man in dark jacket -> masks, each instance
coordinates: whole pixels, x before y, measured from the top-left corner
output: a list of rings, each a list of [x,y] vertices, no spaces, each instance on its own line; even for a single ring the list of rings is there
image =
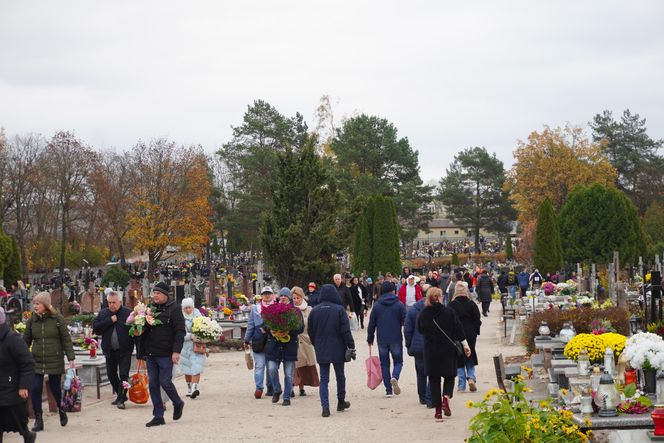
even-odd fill
[[[140,340],[139,351],[139,358],[147,360],[150,396],[153,404],[153,419],[145,425],[148,427],[164,425],[164,407],[161,395],[160,388],[164,390],[174,405],[173,420],[181,418],[184,405],[172,381],[173,366],[179,363],[180,353],[182,349],[186,332],[184,317],[181,309],[169,295],[169,288],[167,284],[160,282],[154,286],[151,294],[154,305],[155,322],[152,326],[148,325]]]
[[[482,312],[485,317],[489,316],[488,315],[489,309],[494,288],[493,282],[486,271],[482,271],[477,280],[476,287],[479,299],[482,303]]]
[[[530,275],[523,269],[517,276],[517,280],[520,288],[521,296],[521,297],[525,299],[527,295],[527,291],[529,287],[530,283]]]
[[[403,344],[402,329],[406,316],[406,307],[399,300],[395,293],[394,283],[386,281],[383,285],[381,298],[375,303],[370,315],[367,340],[369,347],[373,345],[375,333],[377,329],[377,339],[383,379],[387,396],[391,397],[393,393],[397,395],[401,393],[398,381],[403,365]],[[390,376],[390,354],[394,363],[393,372]]]
[[[417,320],[418,316],[425,306],[425,300],[423,299],[415,304],[412,309],[408,310],[404,327],[405,344],[409,355],[414,357],[415,363],[417,382],[417,387],[420,403],[431,407],[431,397],[425,369],[423,351],[424,353],[424,338],[417,328]]]
[[[305,292],[305,297],[309,306],[314,307],[319,303],[320,303],[320,293],[316,290],[317,288],[316,284],[314,282],[310,282],[308,285],[308,289],[306,293]]]
[[[102,309],[93,322],[93,329],[94,333],[101,336],[101,348],[105,356],[107,373],[110,382],[117,397],[112,403],[120,409],[126,409],[124,404],[127,400],[126,391],[123,387],[123,382],[128,382],[134,343],[133,337],[129,336],[129,327],[125,324],[132,311],[126,307],[122,306],[122,300],[118,292],[112,291],[107,294],[107,308]]]
[[[349,289],[343,280],[341,274],[335,274],[333,278],[334,284],[339,296],[342,305],[346,310],[348,314],[355,312],[355,309],[353,301],[352,296]]]
[[[27,402],[28,394],[33,382],[35,365],[34,359],[21,335],[11,331],[6,321],[4,309],[0,308],[0,442],[4,432],[19,432],[23,437],[25,442],[35,442],[36,434],[28,430]]]
[[[320,388],[319,388],[323,417],[329,417],[330,413],[329,406],[329,394],[328,387],[329,383],[330,365],[334,366],[337,385],[337,394],[338,404],[337,411],[341,412],[350,407],[350,402],[345,400],[345,380],[344,367],[346,350],[355,348],[354,341],[350,329],[349,320],[338,294],[337,289],[334,285],[326,284],[321,288],[321,301],[311,312],[308,318],[307,331],[316,353],[316,357],[320,370]]]

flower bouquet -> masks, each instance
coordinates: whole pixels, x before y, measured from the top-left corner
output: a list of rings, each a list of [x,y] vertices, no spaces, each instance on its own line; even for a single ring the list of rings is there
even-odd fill
[[[624,353],[631,367],[635,369],[653,370],[664,369],[664,340],[658,335],[647,332],[640,332],[627,339],[625,346]]]
[[[129,336],[139,336],[143,334],[146,325],[153,326],[162,324],[162,322],[156,318],[160,313],[155,312],[153,308],[142,303],[138,303],[134,308],[134,309],[127,319],[126,324],[131,326],[129,330]]]
[[[649,408],[653,406],[653,402],[641,391],[637,389],[635,384],[632,383],[625,386],[624,393],[626,400],[618,405],[617,409],[619,413],[634,414],[643,414],[649,412]]]
[[[269,328],[275,338],[280,342],[285,343],[290,341],[290,331],[301,329],[303,321],[301,315],[297,308],[291,304],[281,303],[274,303],[261,311],[261,315],[267,328]]]
[[[14,325],[14,330],[18,333],[23,334],[23,333],[26,329],[26,324],[22,322],[20,322],[15,324]]]
[[[549,282],[545,282],[542,286],[542,288],[544,291],[545,295],[549,296],[553,294],[556,288],[556,287],[553,283]]]
[[[208,343],[212,341],[218,341],[223,331],[220,325],[216,321],[204,316],[194,317],[192,324],[192,332],[199,343]]]

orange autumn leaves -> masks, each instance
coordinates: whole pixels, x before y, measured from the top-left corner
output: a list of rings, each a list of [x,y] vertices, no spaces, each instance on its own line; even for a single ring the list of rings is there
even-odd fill
[[[515,163],[509,174],[506,185],[511,192],[511,197],[518,212],[520,221],[525,222],[536,217],[538,207],[546,197],[550,198],[556,211],[561,208],[568,193],[576,186],[581,184],[585,185],[597,182],[603,185],[614,186],[618,172],[603,155],[601,144],[591,142],[584,132],[582,128],[567,125],[563,127],[551,128],[546,125],[541,132],[533,131],[525,142],[520,140],[514,152]]]

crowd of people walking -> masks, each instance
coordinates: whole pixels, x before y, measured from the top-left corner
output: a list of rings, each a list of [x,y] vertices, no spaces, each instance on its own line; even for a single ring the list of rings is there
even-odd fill
[[[399,275],[379,275],[375,282],[366,276],[334,276],[331,282],[320,287],[314,282],[308,283],[306,291],[300,287],[282,287],[276,292],[269,286],[263,287],[249,313],[244,342],[252,357],[254,377],[254,398],[270,397],[273,403],[289,406],[296,395],[305,396],[317,387],[323,417],[331,416],[329,386],[332,367],[336,378],[337,413],[351,408],[346,393],[345,365],[355,357],[355,342],[352,331],[364,329],[367,316],[366,341],[369,347],[376,345],[386,398],[401,394],[400,376],[404,365],[403,348],[413,358],[417,381],[417,395],[420,403],[434,409],[434,419],[439,420],[451,415],[455,384],[458,391],[477,391],[476,367],[479,363],[476,347],[482,324],[482,315],[487,316],[493,294],[497,291],[507,296],[540,284],[547,279],[536,270],[531,273],[507,270],[494,273],[490,270],[440,269],[416,276],[407,266]],[[112,405],[125,410],[131,357],[135,347],[137,356],[147,367],[153,418],[145,426],[150,427],[166,424],[164,399],[171,399],[174,421],[182,417],[185,404],[172,378],[176,370],[184,375],[186,398],[193,400],[202,394],[200,383],[206,362],[206,353],[198,352],[193,326],[195,319],[202,315],[190,297],[177,304],[165,283],[157,283],[150,293],[156,321],[146,324],[144,332],[136,338],[130,334],[128,319],[133,312],[122,304],[122,297],[112,289],[106,294],[107,304],[93,321],[93,331],[101,337],[101,348],[106,358],[107,374],[115,396]],[[26,325],[22,340],[5,325],[4,311],[0,311],[0,375],[11,372],[12,387],[0,397],[3,429],[20,432],[26,441],[34,441],[36,433],[45,429],[41,402],[44,381],[59,406],[62,399],[62,376],[65,372],[65,358],[73,369],[75,358],[71,338],[62,315],[54,309],[48,292],[41,292],[33,298],[33,313]],[[264,324],[263,311],[275,303],[292,305],[300,321],[289,331],[273,331]],[[28,429],[26,402],[29,392],[35,418],[32,428]],[[61,408],[58,412],[61,427],[68,424],[67,412]]]

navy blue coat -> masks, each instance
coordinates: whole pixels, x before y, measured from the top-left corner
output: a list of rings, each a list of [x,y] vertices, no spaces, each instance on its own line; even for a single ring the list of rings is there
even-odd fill
[[[374,303],[370,316],[368,331],[367,342],[372,345],[374,341],[374,334],[377,335],[378,344],[401,344],[403,339],[402,333],[402,329],[406,316],[406,308],[404,304],[400,302],[395,293],[387,293],[382,295],[376,303]]]
[[[304,328],[303,319],[299,328],[299,329],[290,331],[290,340],[284,343],[277,341],[268,328],[268,336],[265,348],[266,358],[269,361],[275,361],[279,362],[286,361],[297,361],[298,347],[298,335],[303,332]],[[302,315],[299,309],[296,310],[302,320]]]
[[[114,324],[110,318],[114,315],[107,307],[101,310],[93,322],[93,332],[101,337],[101,348],[104,354],[110,353],[111,340],[113,328],[117,329],[117,334],[121,352],[132,354],[134,346],[134,340],[130,337],[128,332],[130,327],[126,325],[126,320],[132,311],[128,307],[121,306],[116,314],[117,320]]]
[[[308,300],[307,302],[309,306],[314,307],[318,304],[320,303],[320,294],[317,290],[313,292],[306,292],[305,295],[306,296]]]
[[[325,284],[321,291],[321,302],[315,306],[309,315],[307,330],[316,353],[316,359],[319,364],[344,363],[346,350],[356,348],[350,329],[349,319],[334,285]]]
[[[408,310],[405,322],[404,329],[405,342],[409,355],[413,356],[417,354],[423,354],[424,350],[424,338],[417,328],[417,320],[420,313],[425,308],[425,300],[422,299],[415,303],[412,308]]]

